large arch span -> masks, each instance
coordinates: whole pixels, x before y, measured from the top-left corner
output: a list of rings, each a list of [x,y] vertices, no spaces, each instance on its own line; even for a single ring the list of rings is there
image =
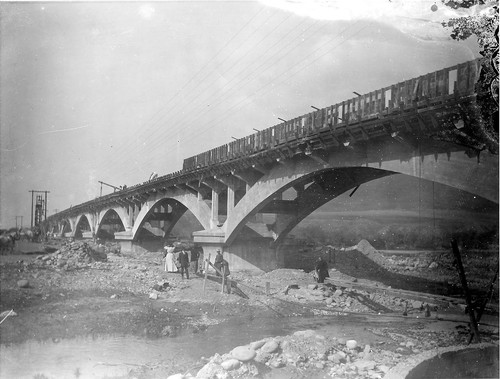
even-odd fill
[[[341,194],[362,184],[389,175],[402,174],[450,186],[482,197],[488,200],[498,203],[498,183],[496,182],[498,166],[498,156],[484,153],[480,158],[471,158],[462,151],[439,154],[411,156],[404,160],[387,160],[374,163],[353,160],[335,161],[331,159],[316,160],[305,157],[276,165],[251,188],[234,208],[224,225],[225,237],[225,244],[230,245],[247,222],[258,213],[266,210],[266,208],[275,209],[281,208],[283,213],[279,212],[275,223],[272,227],[275,241],[278,245],[288,233],[302,220],[315,210]],[[289,188],[294,188],[298,196],[293,200],[281,200],[281,194]]]

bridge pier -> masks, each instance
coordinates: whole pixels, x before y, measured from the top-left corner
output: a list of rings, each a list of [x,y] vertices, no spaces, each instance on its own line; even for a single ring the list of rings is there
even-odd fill
[[[267,272],[284,266],[284,257],[276,252],[279,251],[272,247],[273,238],[251,235],[242,235],[237,238],[229,245],[224,245],[224,230],[216,229],[193,232],[193,241],[203,248],[205,259],[210,254],[212,263],[218,249],[223,250],[224,259],[228,260],[230,270],[241,271]]]

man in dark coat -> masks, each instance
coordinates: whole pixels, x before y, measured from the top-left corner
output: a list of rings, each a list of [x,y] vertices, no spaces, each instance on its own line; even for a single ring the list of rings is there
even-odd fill
[[[198,271],[198,262],[200,255],[199,251],[200,247],[196,246],[195,245],[191,251],[191,267],[194,274],[196,274]]]
[[[184,277],[184,273],[186,273],[186,278],[189,279],[189,256],[187,252],[183,249],[182,249],[178,257],[178,261],[180,265],[180,269],[182,277],[183,279]]]
[[[318,284],[319,283],[324,283],[325,277],[329,277],[328,266],[327,262],[320,257],[319,257],[316,263],[315,268],[316,275]]]
[[[222,271],[223,256],[220,249],[217,249],[217,254],[215,258],[214,265],[219,271]],[[219,273],[219,272],[216,271],[216,276],[221,276]]]

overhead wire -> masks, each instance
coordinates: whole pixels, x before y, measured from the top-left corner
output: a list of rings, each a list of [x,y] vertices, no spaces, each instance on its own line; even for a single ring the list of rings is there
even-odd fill
[[[181,130],[182,128],[182,126],[178,126],[176,129],[176,130],[169,129],[163,132],[163,133],[151,135],[150,138],[151,139],[155,138],[153,139],[158,143],[156,144],[163,143],[158,137],[160,137],[166,135],[168,132],[168,135],[170,135],[177,130]],[[122,151],[121,155],[115,155],[116,162],[117,161],[119,161],[119,158],[125,154],[125,151]],[[266,37],[261,39],[255,46],[260,43],[266,38],[268,38],[268,34]],[[178,121],[181,121],[186,118],[185,117],[181,115],[181,119]],[[171,121],[172,124],[176,123],[175,118]],[[282,24],[287,19],[290,17],[286,17],[286,19],[282,21],[283,22],[279,24]],[[240,58],[238,61],[242,60],[241,59],[241,56]],[[269,51],[272,48],[268,48]],[[248,51],[251,51],[251,49],[248,49]],[[267,21],[269,18],[265,20]],[[277,27],[273,28],[276,29]],[[210,73],[206,74],[209,75],[209,74]]]
[[[292,43],[298,40],[292,35],[291,40],[284,44],[280,50],[274,50],[274,54],[270,56],[265,60],[258,66],[253,68],[253,70],[247,70],[245,69],[240,72],[250,71],[248,75],[237,83],[234,85],[236,86],[246,78],[255,73],[259,73],[264,72],[259,69],[268,62],[280,52],[287,47]],[[193,122],[195,120],[190,120],[185,117],[178,121],[181,121],[181,125],[176,128],[181,130],[185,124],[186,125]],[[166,129],[161,133],[156,136],[158,137],[164,136],[169,137],[175,130],[170,129]],[[272,67],[276,62],[286,58],[286,55],[280,55],[278,59],[271,63],[263,70],[265,71]],[[156,138],[148,148],[155,147],[165,142],[157,138]],[[299,31],[299,34],[309,31],[316,23],[318,21],[314,21],[312,25],[311,25],[303,31]],[[281,39],[269,47],[266,52],[273,49],[275,45],[281,42]],[[165,147],[170,147],[176,143],[174,142]],[[297,46],[292,46],[287,53],[288,54],[290,50],[295,48]],[[318,34],[319,29],[312,34],[313,35]],[[202,115],[198,115],[195,119],[202,117]],[[231,95],[227,94],[225,97],[229,97]],[[258,56],[255,60],[259,60]],[[304,21],[299,24],[300,26]],[[296,25],[294,28],[297,29]],[[223,102],[221,100],[219,103]]]
[[[315,51],[319,50],[324,46],[329,43],[343,33],[351,27],[349,26],[343,30],[337,35],[335,37],[328,40],[319,46]],[[188,123],[191,122],[191,123],[202,117],[202,115],[198,115],[195,119],[190,120],[184,119],[183,125]],[[154,147],[160,144],[162,142],[161,141],[157,139],[153,144],[149,146],[149,148]],[[166,134],[170,134],[172,130],[168,129],[163,132],[164,136]],[[263,72],[258,70],[262,66],[260,66],[253,71],[256,72]],[[286,56],[282,56],[277,60],[281,60],[285,58],[286,58]],[[285,74],[291,70],[288,70],[278,76],[281,76]],[[274,61],[273,64],[268,67],[268,68],[272,67],[275,63]],[[245,78],[252,74],[250,73],[249,73]],[[199,128],[195,131],[199,133]],[[233,108],[235,107],[230,107]]]
[[[291,76],[295,75],[306,67],[313,63],[320,58],[331,51],[332,49],[337,47],[363,30],[366,27],[359,30],[330,49],[324,54],[323,54],[295,72]],[[168,129],[156,136],[154,141],[148,147],[150,150],[155,147],[164,142],[157,137],[171,133],[171,129]],[[198,136],[207,132],[210,128],[210,124],[201,130],[198,128],[189,134],[188,137],[193,135],[194,132]],[[253,97],[264,88],[271,84],[275,83],[275,79],[280,77],[291,71],[291,69],[285,71],[276,77],[275,77],[273,81],[263,86],[255,92]],[[328,43],[330,43],[332,39],[330,39],[314,50],[316,51],[312,52],[315,53]],[[231,109],[235,108],[237,106],[247,102],[249,99],[247,98],[232,106]],[[350,28],[350,26],[339,33],[339,35],[343,34],[346,30]],[[199,116],[193,120],[190,120],[189,122],[193,122],[197,119],[201,117],[201,115],[197,115]],[[223,116],[218,117],[218,118],[211,120],[212,123],[221,117],[225,117]],[[141,169],[137,166],[134,171],[138,171]],[[279,60],[284,59],[286,55],[279,58]],[[252,74],[249,73],[243,80]],[[173,146],[172,142],[170,145],[165,147]],[[186,137],[185,133],[183,137]],[[186,120],[184,124],[188,121]],[[227,113],[227,109],[225,113]],[[180,125],[181,127],[184,125]],[[307,28],[310,29],[311,27]]]
[[[301,67],[293,73],[287,76],[287,79],[297,74],[327,54],[334,49],[346,42],[351,38],[358,34],[369,26],[365,26],[354,33],[347,38],[332,47],[318,57],[307,64]],[[210,130],[210,126],[222,117],[226,117],[227,113],[235,108],[240,106],[249,101],[249,98],[247,98],[229,107],[231,108],[226,109],[225,115],[221,116],[210,121],[207,127],[203,128],[200,132],[199,128],[195,131],[197,136],[200,136],[204,134],[209,130]],[[293,68],[292,68],[283,72],[274,78],[274,80],[266,84],[253,93],[252,97],[255,97],[259,93],[265,88],[271,85],[276,83],[275,79],[279,78],[290,72]],[[185,135],[186,139],[195,135],[192,133]],[[322,48],[324,44],[315,50],[316,51]],[[349,27],[344,29],[341,33],[345,32]],[[155,147],[155,143],[153,145],[149,147]],[[279,84],[283,82],[278,82]]]
[[[310,62],[300,67],[291,74],[286,76],[286,80],[292,76],[294,76],[321,58],[347,41],[367,28],[369,26],[364,26],[348,37],[344,39],[337,44],[331,47],[325,52]],[[198,129],[194,131],[195,132],[184,136],[187,140],[195,135],[199,137],[207,133],[211,129],[211,125],[217,121],[221,118],[227,116],[223,115],[214,119],[204,128],[201,131]],[[231,108],[226,109],[226,113],[227,113],[237,107],[240,107],[250,100],[247,98],[235,104]],[[270,85],[276,83],[273,81],[269,82],[254,93],[253,96],[254,97],[260,92],[264,89]],[[274,78],[276,79],[283,76],[293,70],[292,68],[283,72],[279,75]],[[339,33],[342,34],[351,27],[347,27]],[[315,51],[320,50],[325,44],[316,49]],[[359,20],[355,25],[359,24],[360,22]],[[154,149],[154,145],[149,147]]]
[[[169,105],[179,94],[187,88],[189,84],[193,82],[195,78],[219,56],[226,50],[230,43],[236,39],[255,19],[265,8],[262,8],[252,16],[224,45],[218,52],[187,81],[180,90],[170,97],[166,104],[155,113],[148,121],[148,123],[152,121],[156,115],[163,113],[167,113],[176,108],[175,103],[169,108],[165,109],[165,106]],[[160,118],[147,127],[141,126],[141,134],[134,141],[140,140],[144,136],[150,136],[153,128],[155,126],[162,120],[164,116],[160,116]],[[120,151],[116,157],[121,158],[127,151],[128,147],[132,146],[133,142],[132,141],[127,144],[121,146]],[[202,79],[197,84],[197,90],[209,75],[211,71],[208,71]],[[262,22],[260,24],[266,23],[276,12],[275,12],[270,15]],[[231,52],[230,56],[235,54],[237,52]]]

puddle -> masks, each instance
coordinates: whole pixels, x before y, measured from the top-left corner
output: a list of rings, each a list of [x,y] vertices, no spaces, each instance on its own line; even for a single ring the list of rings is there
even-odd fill
[[[38,374],[43,374],[47,378],[101,378],[127,375],[129,370],[145,364],[160,364],[167,367],[174,367],[174,363],[187,368],[195,365],[202,356],[209,357],[217,353],[225,353],[236,346],[241,345],[267,337],[290,334],[298,330],[313,329],[320,333],[346,338],[352,338],[364,343],[373,344],[384,339],[365,330],[366,321],[363,316],[349,316],[302,318],[269,318],[232,320],[224,324],[212,326],[204,332],[196,334],[186,334],[174,338],[148,339],[131,336],[106,336],[88,337],[64,340],[58,342],[48,341],[43,342],[29,341],[21,344],[8,346],[0,345],[0,378],[32,379]]]

